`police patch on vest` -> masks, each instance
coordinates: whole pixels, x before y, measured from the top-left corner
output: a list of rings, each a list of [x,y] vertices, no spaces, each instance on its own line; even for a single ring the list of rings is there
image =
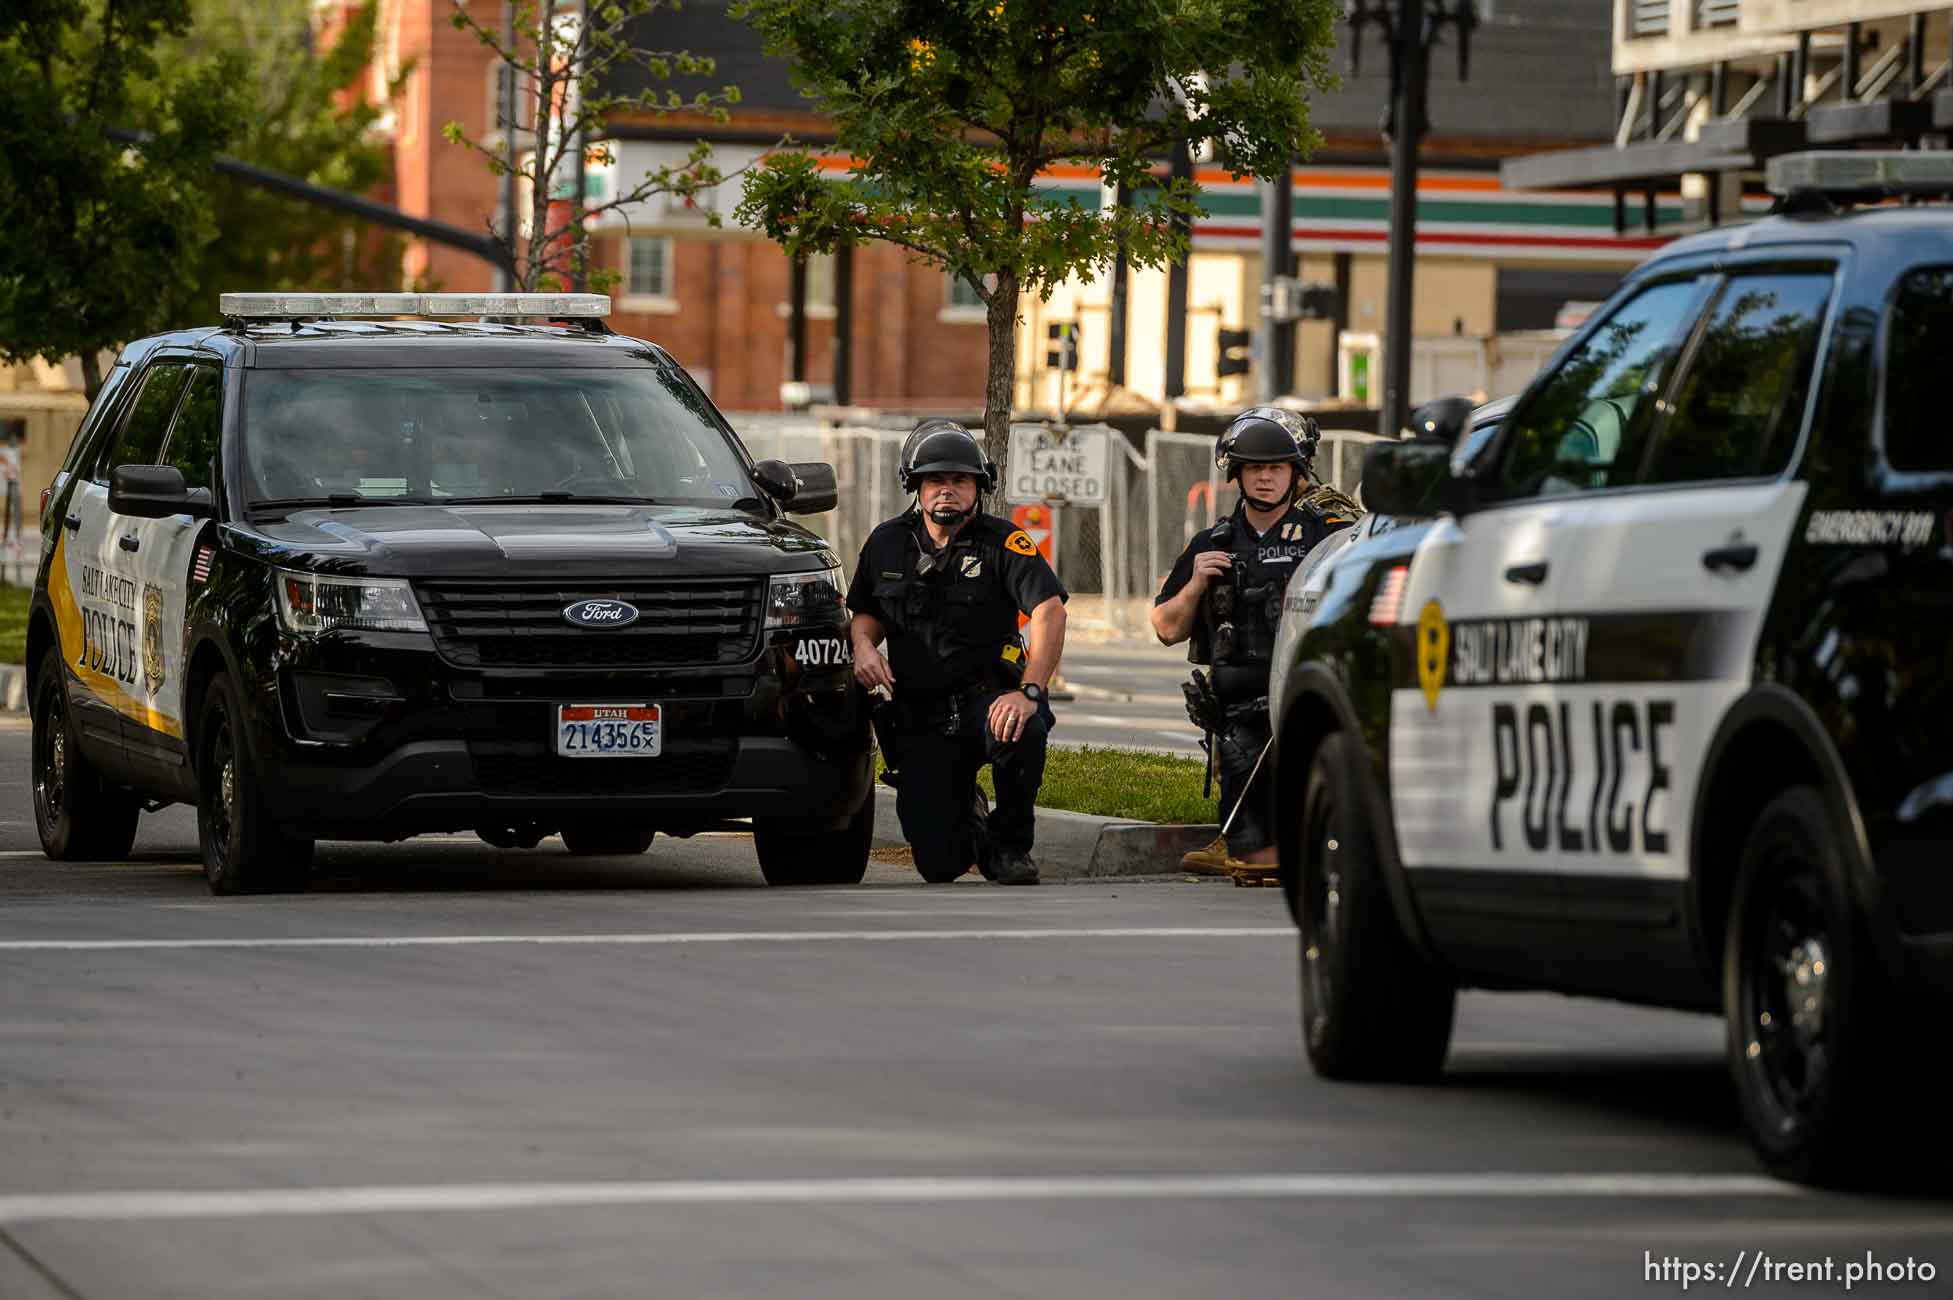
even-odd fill
[[[1021,530],[1014,530],[1007,538],[1004,545],[1006,549],[1022,555],[1029,556],[1037,554],[1036,547],[1025,531]]]
[[[967,555],[961,558],[960,574],[966,578],[975,578],[981,576],[983,569],[983,561],[981,556]]]

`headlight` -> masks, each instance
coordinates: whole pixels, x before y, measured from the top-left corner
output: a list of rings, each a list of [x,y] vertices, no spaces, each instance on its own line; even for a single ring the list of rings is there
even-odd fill
[[[427,626],[408,582],[398,579],[370,578],[341,578],[281,570],[276,574],[277,592],[275,602],[282,627],[296,634],[311,635],[338,629],[389,631],[427,631]]]
[[[831,624],[845,620],[844,589],[841,568],[837,566],[825,570],[806,573],[774,575],[769,582],[766,628],[788,627],[809,623]]]

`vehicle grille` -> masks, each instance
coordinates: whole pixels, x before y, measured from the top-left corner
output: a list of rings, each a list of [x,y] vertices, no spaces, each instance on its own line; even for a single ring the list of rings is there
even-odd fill
[[[763,578],[677,578],[580,584],[495,579],[449,580],[417,584],[416,591],[439,653],[450,663],[462,667],[599,668],[709,666],[743,662],[753,656],[762,615]],[[585,630],[568,625],[561,616],[565,606],[587,599],[625,600],[640,610],[639,620],[622,629]]]
[[[539,746],[474,752],[473,757],[477,780],[483,793],[493,795],[641,795],[714,793],[725,788],[731,776],[736,754],[730,742],[705,744],[667,745],[665,752],[654,758],[610,759],[565,759]]]

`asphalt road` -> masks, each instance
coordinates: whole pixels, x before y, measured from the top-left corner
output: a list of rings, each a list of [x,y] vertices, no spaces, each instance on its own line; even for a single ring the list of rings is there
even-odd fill
[[[1171,879],[1018,889],[919,886],[882,867],[862,889],[767,891],[739,840],[660,841],[643,859],[575,865],[555,847],[510,854],[454,838],[389,847],[325,846],[319,888],[297,899],[213,900],[202,886],[184,809],[151,816],[133,862],[78,868],[47,863],[33,850],[22,734],[0,729],[0,1216],[0,1298],[843,1296],[847,1297],[1586,1297],[1682,1293],[1681,1262],[1747,1271],[1756,1294],[1840,1293],[1846,1264],[1913,1262],[1913,1282],[1858,1286],[1857,1293],[1946,1295],[1953,1272],[1953,1204],[1799,1192],[1761,1177],[1736,1133],[1714,1021],[1550,997],[1467,995],[1446,1080],[1431,1088],[1335,1087],[1311,1076],[1297,1051],[1294,937],[1276,892]],[[1765,1286],[1773,1268],[1830,1256],[1834,1282]]]
[[[1184,647],[1170,648],[1147,642],[1132,641],[1096,644],[1084,642],[1067,643],[1060,672],[1075,698],[1052,703],[1059,726],[1051,734],[1053,744],[1136,748],[1199,757],[1198,736],[1188,720],[1180,684],[1189,676]]]

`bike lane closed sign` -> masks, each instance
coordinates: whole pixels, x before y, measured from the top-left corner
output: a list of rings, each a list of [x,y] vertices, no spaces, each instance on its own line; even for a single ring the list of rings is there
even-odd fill
[[[1009,432],[1010,446],[1006,501],[1016,504],[1049,501],[1080,505],[1100,505],[1105,501],[1108,463],[1107,429],[1075,429],[1065,432],[1035,426],[1013,426]]]

